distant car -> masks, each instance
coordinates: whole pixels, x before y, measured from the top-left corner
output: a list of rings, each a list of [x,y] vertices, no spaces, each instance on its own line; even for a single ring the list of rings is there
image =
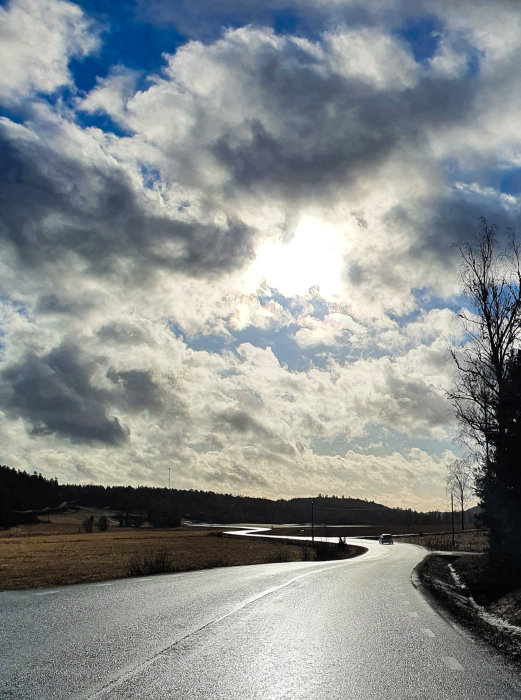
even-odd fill
[[[379,539],[379,543],[382,544],[387,544],[392,545],[393,543],[393,536],[390,534],[382,534]]]

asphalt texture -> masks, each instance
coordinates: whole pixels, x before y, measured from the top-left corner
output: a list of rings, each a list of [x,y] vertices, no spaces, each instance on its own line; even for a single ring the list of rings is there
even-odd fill
[[[64,698],[99,700],[226,700],[337,699],[369,700],[396,699],[521,699],[521,673],[492,650],[438,613],[412,584],[411,573],[426,551],[412,545],[367,543],[370,552],[359,558],[338,562],[306,562],[226,568],[78,586],[0,593],[0,699],[5,700],[60,700]]]

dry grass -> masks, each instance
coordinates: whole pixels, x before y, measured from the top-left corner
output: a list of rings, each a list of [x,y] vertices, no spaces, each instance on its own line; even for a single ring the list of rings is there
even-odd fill
[[[451,533],[435,534],[427,534],[420,536],[402,537],[398,541],[420,545],[432,550],[439,551],[456,551],[479,552],[484,552],[488,545],[488,537],[487,532],[480,530],[469,530],[455,533],[455,546],[453,546]]]
[[[212,567],[302,560],[309,557],[308,550],[304,547],[268,540],[252,540],[248,538],[218,537],[215,530],[185,529],[160,530],[111,527],[107,532],[84,533],[78,530],[85,516],[92,514],[96,517],[105,511],[82,510],[78,513],[53,515],[50,522],[3,531],[0,536],[0,589],[6,590],[50,586],[106,580],[128,576],[133,565],[135,569],[148,558],[154,560],[158,553],[164,553],[169,563],[168,571],[186,571]]]
[[[504,581],[499,581],[487,563],[486,555],[478,554],[471,556],[457,554],[446,556],[442,556],[434,553],[426,557],[416,569],[421,582],[442,604],[449,611],[472,630],[474,634],[483,638],[495,646],[502,652],[521,664],[521,589],[509,590]],[[474,601],[484,608],[485,612],[514,626],[509,627],[501,623],[496,625],[493,620],[481,614]],[[463,586],[456,581],[451,571],[455,569]]]

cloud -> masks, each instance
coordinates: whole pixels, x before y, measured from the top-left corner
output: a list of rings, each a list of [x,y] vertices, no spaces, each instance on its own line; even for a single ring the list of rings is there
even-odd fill
[[[157,174],[156,187],[169,211],[183,211],[190,222],[234,216],[236,224],[223,227],[226,240],[238,226],[246,227],[244,253],[237,262],[251,261],[262,240],[286,240],[295,234],[295,224],[311,211],[336,227],[346,243],[344,285],[358,315],[409,312],[415,305],[412,289],[430,287],[438,293],[455,292],[456,251],[452,247],[455,237],[464,237],[474,228],[482,198],[469,203],[460,191],[448,189],[442,160],[432,159],[431,140],[440,148],[438,133],[449,133],[473,118],[481,86],[479,74],[462,81],[460,74],[441,72],[429,63],[417,64],[401,39],[382,26],[353,30],[341,26],[315,39],[278,35],[268,28],[251,26],[226,31],[220,39],[209,44],[190,42],[166,58],[165,70],[147,87],[122,99],[119,77],[104,82],[105,99],[94,103],[134,135],[110,146],[110,152],[137,168],[140,158]],[[84,100],[81,108],[90,110],[100,87]],[[359,59],[364,52],[370,54],[372,61]],[[466,56],[467,43],[457,49]],[[292,211],[293,221],[280,213]],[[238,248],[235,240],[226,253]],[[354,215],[346,218],[346,206]]]
[[[139,2],[136,16],[185,32],[186,42],[164,58],[158,74],[125,65],[110,38],[117,29],[116,9],[108,8],[103,35],[85,12],[72,3],[17,1],[0,8],[1,31],[11,58],[0,80],[0,96],[7,108],[0,120],[1,193],[0,254],[2,373],[0,438],[12,466],[34,466],[63,480],[164,484],[169,467],[179,488],[210,488],[277,497],[326,492],[382,499],[391,504],[434,505],[443,491],[442,463],[452,455],[453,423],[443,391],[451,381],[445,338],[459,339],[453,312],[460,306],[457,240],[472,238],[482,213],[503,227],[519,220],[518,77],[521,36],[518,10],[506,1],[487,7],[468,2],[325,2],[306,0],[278,3]],[[89,93],[76,88],[73,77],[100,69]]]
[[[74,57],[80,58],[95,50],[98,46],[98,33],[93,22],[87,18],[76,4],[54,0],[12,0],[4,7],[0,8],[0,61],[3,67],[0,76],[0,99],[11,104],[37,93],[52,93],[62,86],[73,84],[68,68],[68,61]]]
[[[108,444],[117,445],[129,437],[117,418],[108,416],[108,396],[91,382],[96,367],[85,358],[81,358],[79,350],[73,346],[62,345],[40,358],[31,353],[26,356],[18,363],[2,370],[4,402],[5,408],[11,415],[22,417],[33,434],[55,433],[76,442],[97,441]]]
[[[124,268],[126,273],[138,280],[158,268],[196,275],[222,271],[242,266],[252,255],[251,241],[253,234],[250,228],[232,216],[224,216],[219,223],[183,221],[175,218],[159,206],[154,210],[147,206],[146,196],[132,171],[120,166],[102,151],[94,139],[58,119],[42,123],[38,134],[3,119],[0,124],[0,153],[4,166],[1,185],[4,193],[3,221],[0,234],[16,253],[21,264],[37,268],[69,258],[87,266],[91,273],[102,274]],[[83,153],[77,150],[81,146],[90,151],[90,158],[83,158]]]
[[[98,78],[95,87],[82,99],[78,98],[78,102],[81,106],[82,110],[90,113],[103,112],[110,114],[117,114],[123,111],[126,103],[135,94],[137,81],[140,76],[140,72],[119,65],[112,68],[108,76],[103,78]]]
[[[146,410],[156,412],[162,408],[163,402],[161,388],[154,382],[151,371],[133,369],[119,372],[110,369],[106,376],[121,390],[117,402],[129,411],[142,411]]]

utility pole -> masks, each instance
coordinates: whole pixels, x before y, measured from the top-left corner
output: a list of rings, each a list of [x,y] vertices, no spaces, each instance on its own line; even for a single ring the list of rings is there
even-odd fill
[[[314,503],[312,500],[311,507],[311,526],[312,542],[312,546],[314,549]]]
[[[168,469],[169,474],[168,481],[168,487],[170,491],[170,476],[171,468]]]

